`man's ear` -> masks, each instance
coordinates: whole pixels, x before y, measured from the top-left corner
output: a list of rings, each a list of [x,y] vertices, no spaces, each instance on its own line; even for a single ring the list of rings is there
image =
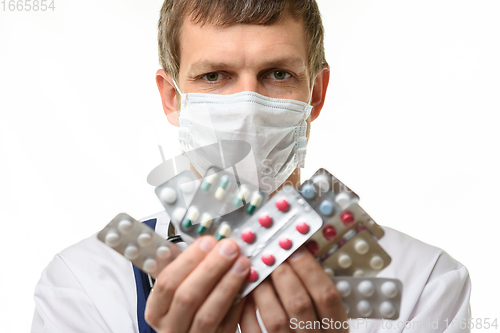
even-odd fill
[[[325,65],[318,75],[317,75],[315,79],[314,86],[312,94],[311,104],[313,107],[311,113],[311,121],[314,121],[319,115],[323,107],[325,101],[326,93],[328,87],[330,76],[330,68]]]
[[[162,69],[159,69],[156,74],[156,81],[159,92],[161,97],[163,109],[165,113],[170,124],[178,127],[179,125],[177,102],[177,92],[173,83],[171,75],[167,73]]]

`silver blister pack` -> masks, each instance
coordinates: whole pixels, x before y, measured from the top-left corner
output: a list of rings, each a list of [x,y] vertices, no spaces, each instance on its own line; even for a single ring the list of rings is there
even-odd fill
[[[382,249],[378,243],[365,227],[356,229],[351,229],[338,243],[333,246],[317,260],[323,267],[326,273],[332,276],[343,276],[366,277],[376,276],[379,272],[390,264],[391,259],[387,253]]]
[[[383,238],[384,233],[383,229],[356,203],[353,203],[339,214],[328,220],[327,224],[324,224],[320,231],[313,235],[307,244],[307,248],[318,258],[322,258],[327,253],[331,252],[339,242],[347,236],[351,235],[355,232],[366,229],[377,239]]]
[[[338,291],[341,296],[347,313],[350,318],[368,318],[394,320],[399,317],[403,286],[400,280],[396,279],[382,278],[338,277],[332,277]]]
[[[359,196],[329,172],[325,169],[321,168],[309,179],[299,186],[299,190],[301,194],[318,212],[322,217],[326,223],[331,217],[336,215],[353,203],[359,202]]]
[[[218,240],[231,236],[232,231],[249,219],[259,207],[261,207],[266,201],[268,196],[253,185],[238,177],[233,173],[231,168],[225,170],[215,167],[211,167],[203,179],[188,209],[181,222],[175,225],[179,232],[187,242],[191,242],[202,235],[214,235]]]
[[[179,225],[192,201],[196,192],[199,188],[200,182],[194,172],[189,170],[187,170],[182,172],[156,188],[155,192],[175,226]]]
[[[325,169],[319,169],[310,179],[305,181],[299,188],[301,194],[314,208],[323,219],[324,223],[322,229],[315,234],[307,244],[307,248],[318,258],[322,256],[338,243],[343,238],[345,234],[363,225],[378,239],[384,236],[384,231],[358,204],[359,198],[356,194]]]
[[[277,267],[310,238],[322,225],[322,219],[292,186],[286,185],[278,192],[249,219],[233,231],[231,237],[237,241],[241,249],[241,253],[249,258],[252,264],[251,270],[247,280],[241,290],[241,297],[246,296]]]
[[[137,221],[129,215],[121,212],[98,233],[97,238],[131,261],[138,268],[156,278],[163,268],[166,266],[182,252],[176,245],[164,239],[148,226]]]
[[[319,169],[312,177],[300,185],[298,189],[300,193],[322,218],[324,222],[322,230],[313,236],[311,241],[308,245],[308,249],[316,256],[319,250],[326,246],[331,246],[340,240],[345,232],[354,227],[356,221],[352,213],[348,208],[359,201],[359,197],[346,186],[330,173],[324,169]]]

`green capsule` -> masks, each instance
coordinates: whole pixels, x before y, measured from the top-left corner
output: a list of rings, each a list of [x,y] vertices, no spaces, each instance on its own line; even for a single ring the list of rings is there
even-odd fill
[[[248,214],[251,214],[249,215],[253,214],[253,211],[254,213],[256,207],[252,205],[250,205],[246,208],[248,209],[246,210]]]
[[[244,186],[242,186],[239,191],[233,202],[234,207],[235,206],[239,206],[242,202],[244,200],[246,200],[246,198],[249,192],[248,188]]]
[[[187,229],[191,228],[192,226],[192,221],[188,219],[185,219],[183,223],[183,227]]]
[[[188,212],[186,218],[183,223],[184,228],[188,229],[192,227],[192,223],[198,219],[199,214],[199,210],[195,206],[191,206],[193,207],[190,207]]]
[[[206,230],[210,225],[212,221],[212,216],[208,213],[204,213],[201,218],[200,224],[197,229],[197,233],[200,234],[204,233]]]
[[[203,234],[205,231],[206,229],[207,228],[201,225],[199,225],[197,231],[198,234]]]
[[[219,227],[217,237],[216,236],[217,241],[227,237],[231,231],[231,228],[228,223],[224,222]]]
[[[221,179],[218,187],[215,193],[215,197],[217,200],[221,200],[225,193],[226,188],[229,182],[229,178],[226,174],[225,176],[221,177]]]
[[[213,175],[206,176],[203,181],[201,185],[201,189],[204,191],[208,191],[210,187],[213,183],[215,180],[217,176],[217,174],[211,174]]]
[[[247,213],[252,215],[258,205],[260,204],[262,200],[262,196],[260,193],[256,192],[254,192],[250,203],[248,207],[247,208]]]

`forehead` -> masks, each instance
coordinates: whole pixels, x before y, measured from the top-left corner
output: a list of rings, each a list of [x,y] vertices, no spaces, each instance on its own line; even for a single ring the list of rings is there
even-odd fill
[[[209,23],[203,24],[197,24],[186,18],[179,38],[180,48],[180,62],[181,72],[188,69],[194,64],[206,62],[218,62],[229,63],[240,68],[262,64],[285,58],[300,62],[302,66],[307,66],[307,46],[304,25],[301,20],[297,20],[288,15],[281,20],[271,25],[241,24],[236,24],[228,26],[217,26]]]

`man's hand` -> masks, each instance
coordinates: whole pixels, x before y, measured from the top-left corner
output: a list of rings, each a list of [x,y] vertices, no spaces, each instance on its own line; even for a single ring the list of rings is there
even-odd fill
[[[234,333],[244,305],[243,301],[236,306],[231,307],[237,293],[243,284],[249,272],[250,263],[247,258],[239,256],[239,247],[234,241],[226,239],[218,242],[212,236],[205,236],[198,239],[160,273],[148,299],[145,314],[146,321],[158,332],[173,332],[177,333],[192,332],[223,332]]]
[[[331,278],[325,274],[322,268],[308,251],[301,248],[271,274],[271,282],[267,279],[260,284],[251,294],[252,298],[247,301],[240,324],[243,333],[256,332],[257,319],[255,313],[258,308],[264,325],[269,333],[282,332],[348,332],[347,317],[341,298]],[[307,322],[313,323],[317,320],[320,324],[327,323],[329,327],[325,325],[310,329],[306,329]],[[344,328],[334,329],[335,321],[339,325]]]

